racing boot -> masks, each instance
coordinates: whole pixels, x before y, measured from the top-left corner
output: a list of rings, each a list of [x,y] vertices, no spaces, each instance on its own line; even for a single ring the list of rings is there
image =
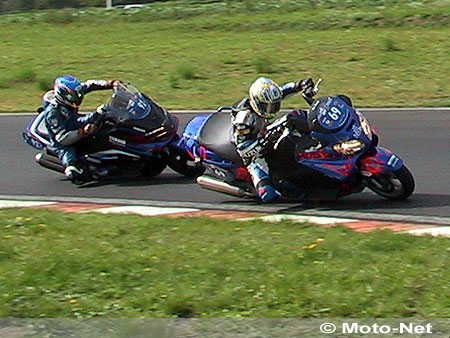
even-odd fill
[[[271,203],[275,202],[279,199],[281,195],[273,186],[270,178],[269,173],[268,167],[265,159],[261,158],[256,159],[246,167],[251,176],[253,184],[257,191],[260,199],[263,203]]]
[[[292,182],[288,180],[283,180],[285,181],[279,181],[277,185],[282,193],[282,196],[287,198],[290,199],[302,199],[306,198],[306,193],[298,186]]]
[[[114,174],[117,172],[117,167],[115,166],[109,165],[111,166],[100,167],[93,171],[91,175],[94,180],[99,180],[105,178]]]
[[[64,172],[65,176],[73,183],[77,185],[80,185],[88,181],[84,170],[74,165],[69,165],[65,168]]]

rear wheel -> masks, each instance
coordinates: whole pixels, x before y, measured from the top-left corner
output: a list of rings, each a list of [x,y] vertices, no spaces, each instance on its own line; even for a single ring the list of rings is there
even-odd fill
[[[195,163],[195,162],[188,154],[184,153],[180,154],[181,153],[175,153],[173,149],[166,160],[167,165],[173,170],[187,177],[195,178],[201,175],[205,170],[205,168]]]
[[[141,170],[141,172],[142,176],[147,177],[153,177],[158,175],[162,173],[162,171],[166,168],[166,164],[162,159],[156,158],[154,159],[148,159],[146,160],[144,165]]]
[[[392,200],[400,200],[408,198],[413,192],[415,187],[414,179],[411,173],[407,167],[404,164],[399,170],[378,176],[374,176],[370,177],[366,183],[367,187],[379,195]]]

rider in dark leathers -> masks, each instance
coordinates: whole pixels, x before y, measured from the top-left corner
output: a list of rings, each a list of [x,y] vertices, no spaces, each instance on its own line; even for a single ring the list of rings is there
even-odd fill
[[[45,109],[45,122],[51,141],[51,149],[57,154],[65,169],[64,173],[70,181],[76,184],[80,184],[84,182],[88,179],[83,168],[80,166],[75,149],[72,145],[82,138],[92,134],[95,130],[93,123],[99,116],[97,112],[91,113],[87,115],[82,115],[78,114],[78,109],[84,97],[84,95],[92,91],[110,89],[114,87],[114,81],[96,80],[90,80],[82,83],[73,76],[67,75],[58,78],[55,80],[53,93],[55,95]]]
[[[267,126],[269,120],[275,117],[279,110],[281,105],[281,101],[291,95],[301,91],[310,90],[314,87],[314,83],[310,78],[297,82],[292,82],[285,84],[281,87],[268,78],[260,77],[251,86],[249,90],[249,98],[244,98],[232,107],[237,111],[232,114],[233,134],[233,139],[237,150],[251,176],[253,184],[258,193],[258,195],[263,203],[269,203],[277,200],[280,194],[273,186],[270,177],[269,169],[266,161],[263,155],[264,145],[260,142]]]

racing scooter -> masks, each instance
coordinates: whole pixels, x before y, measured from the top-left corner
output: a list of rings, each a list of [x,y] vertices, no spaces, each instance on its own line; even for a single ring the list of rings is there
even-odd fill
[[[342,95],[312,99],[319,89],[320,79],[310,95],[302,94],[306,101],[311,105],[307,114],[308,134],[297,127],[301,115],[299,110],[294,110],[266,127],[264,136],[259,141],[265,150],[265,155],[270,171],[273,184],[285,199],[333,199],[360,192],[366,187],[387,199],[400,200],[409,197],[414,190],[415,184],[411,173],[400,158],[389,150],[378,146],[378,137],[366,118],[353,106],[349,97]],[[221,107],[213,114],[196,116],[185,127],[181,141],[196,162],[206,168],[205,174],[197,178],[197,183],[203,188],[242,198],[258,198],[250,176],[231,140],[233,132],[230,115],[236,113],[232,107]]]
[[[189,177],[196,177],[202,173],[203,169],[195,164],[191,157],[184,150],[178,146],[179,138],[177,132],[179,125],[178,119],[145,94],[138,91],[134,86],[120,83],[114,88],[112,96],[107,104],[101,106],[101,113],[99,119],[95,123],[97,130],[93,136],[81,140],[74,146],[79,154],[79,161],[91,180],[97,180],[108,176],[117,175],[126,176],[138,174],[148,177],[158,176],[168,166],[175,171]],[[45,123],[45,115],[44,108],[49,104],[53,97],[53,92],[49,91],[44,97],[43,106],[38,109],[38,113],[29,123],[23,134],[24,141],[40,151],[35,155],[35,159],[41,166],[63,173],[64,168],[56,153],[52,150],[49,135]]]

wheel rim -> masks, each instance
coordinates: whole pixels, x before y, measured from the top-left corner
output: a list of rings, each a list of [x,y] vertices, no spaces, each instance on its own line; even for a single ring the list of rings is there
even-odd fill
[[[390,173],[379,177],[372,177],[369,184],[369,188],[375,192],[383,196],[390,197],[396,197],[402,195],[404,191],[403,185],[400,179],[394,174]]]

